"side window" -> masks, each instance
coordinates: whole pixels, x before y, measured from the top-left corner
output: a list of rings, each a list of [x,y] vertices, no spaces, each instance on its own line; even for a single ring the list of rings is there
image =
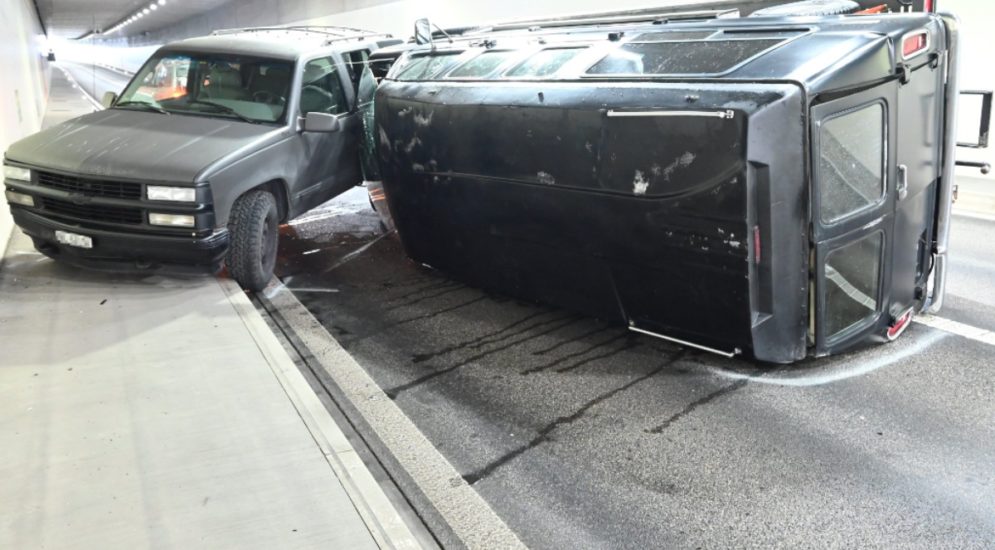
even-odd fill
[[[454,52],[452,53],[423,55],[411,58],[398,65],[395,78],[400,81],[415,81],[429,79],[443,68],[447,66],[452,62],[456,60],[461,52]]]
[[[370,52],[366,49],[345,53],[344,58],[347,67],[349,78],[353,85],[354,92],[358,92],[359,86],[364,70],[368,65]]]
[[[447,76],[450,78],[480,78],[489,75],[511,56],[517,53],[512,51],[486,51],[468,61],[453,71]]]
[[[320,58],[308,62],[304,68],[301,93],[300,107],[301,113],[318,112],[332,114],[341,114],[349,111],[344,88],[334,62],[331,58]]]
[[[583,50],[582,48],[564,48],[562,49],[549,49],[541,51],[537,53],[518,65],[513,69],[504,74],[507,77],[543,77],[548,76],[556,72]]]
[[[884,194],[885,132],[883,104],[877,103],[826,120],[821,123],[819,161],[819,178],[820,216],[823,223],[833,223],[877,203]]]

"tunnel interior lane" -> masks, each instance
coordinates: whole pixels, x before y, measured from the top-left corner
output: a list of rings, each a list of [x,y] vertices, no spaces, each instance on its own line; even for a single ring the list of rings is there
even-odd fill
[[[277,275],[527,544],[536,548],[590,547],[793,546],[986,546],[995,535],[995,375],[991,347],[917,324],[899,342],[785,368],[754,365],[681,348],[587,318],[471,288],[405,258],[396,236],[384,231],[359,188],[284,228]],[[984,284],[991,271],[967,271],[955,260],[951,314],[989,323],[994,315],[979,296],[961,296],[958,290]],[[972,246],[971,257],[993,252],[973,239],[964,242],[955,226],[954,249]],[[984,222],[969,231],[993,231]],[[960,308],[958,298],[981,306]]]

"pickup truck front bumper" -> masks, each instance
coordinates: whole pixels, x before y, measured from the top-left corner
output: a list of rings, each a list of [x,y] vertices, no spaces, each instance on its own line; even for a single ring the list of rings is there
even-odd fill
[[[213,271],[219,269],[229,244],[228,230],[221,230],[205,237],[184,237],[100,230],[63,223],[41,216],[26,209],[12,205],[11,212],[15,222],[34,242],[39,251],[55,259],[83,267],[119,271],[144,271],[152,269],[184,266]],[[89,249],[75,247],[58,243],[55,234],[57,230],[88,236],[93,240],[93,247]]]

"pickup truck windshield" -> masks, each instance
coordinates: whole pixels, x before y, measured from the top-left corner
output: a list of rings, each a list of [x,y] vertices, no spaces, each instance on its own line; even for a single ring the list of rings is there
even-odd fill
[[[181,114],[207,117],[228,118],[255,123],[279,123],[284,117],[294,64],[289,61],[229,55],[184,52],[163,54],[152,58],[146,63],[122,94],[113,108],[155,111],[166,114]]]

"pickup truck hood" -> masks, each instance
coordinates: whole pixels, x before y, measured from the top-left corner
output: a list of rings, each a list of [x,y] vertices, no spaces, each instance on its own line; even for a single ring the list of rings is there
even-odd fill
[[[118,109],[110,109],[82,116],[34,134],[11,145],[6,152],[6,159],[39,168],[92,176],[175,182],[192,182],[208,176],[205,172],[224,166],[228,161],[239,158],[279,139],[285,128],[225,119]]]

